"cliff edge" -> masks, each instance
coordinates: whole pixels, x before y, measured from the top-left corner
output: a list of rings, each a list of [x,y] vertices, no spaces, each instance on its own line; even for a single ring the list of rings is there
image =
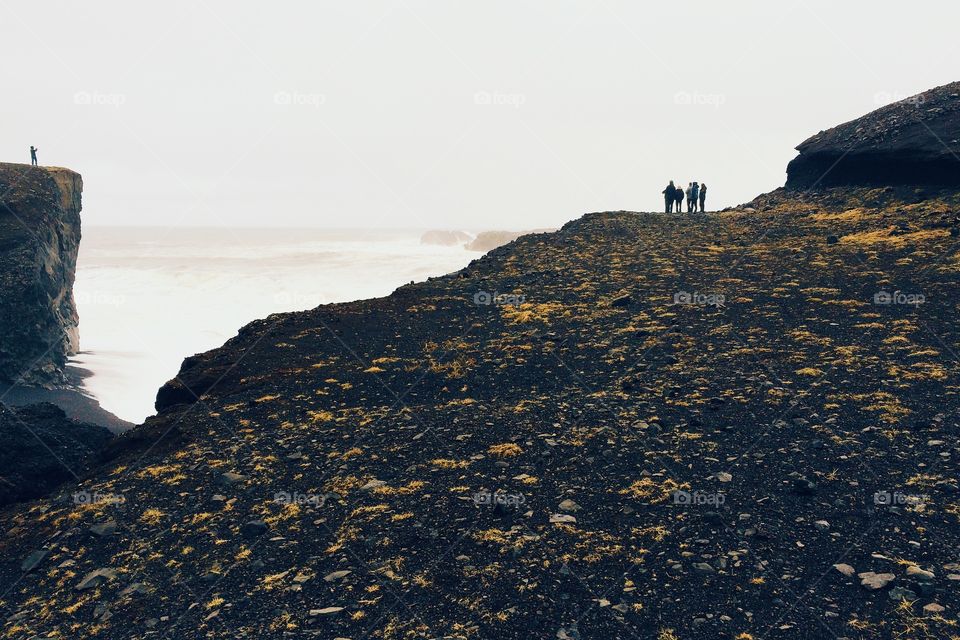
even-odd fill
[[[960,82],[953,82],[883,107],[861,117],[812,136],[797,147],[799,155],[788,164],[786,188],[801,189],[819,186],[858,185],[876,186],[909,184],[920,185],[960,186]]]
[[[67,382],[64,370],[67,358],[79,349],[78,316],[72,292],[81,233],[80,217],[82,185],[82,177],[69,169],[2,163],[0,167],[0,301],[0,382],[19,383],[42,386],[57,386]]]

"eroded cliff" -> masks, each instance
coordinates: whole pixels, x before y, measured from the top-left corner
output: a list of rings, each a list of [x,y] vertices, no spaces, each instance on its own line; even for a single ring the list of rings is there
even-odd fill
[[[78,316],[72,292],[81,233],[80,219],[82,180],[80,175],[68,169],[1,163],[0,168],[0,301],[0,382],[53,386],[66,382],[64,371],[67,357],[79,349]]]

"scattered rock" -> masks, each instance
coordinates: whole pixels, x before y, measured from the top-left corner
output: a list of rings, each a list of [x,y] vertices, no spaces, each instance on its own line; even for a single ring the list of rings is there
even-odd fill
[[[94,525],[89,528],[89,532],[94,536],[102,538],[112,536],[117,530],[117,526],[116,522],[111,520],[106,522]]]
[[[309,614],[311,617],[315,617],[325,615],[329,615],[338,613],[344,610],[344,607],[331,606],[323,608],[310,610]]]
[[[97,587],[115,579],[117,575],[115,570],[107,568],[102,568],[90,572],[75,586],[76,590],[81,591]]]
[[[935,575],[933,572],[927,571],[915,565],[910,565],[906,571],[906,575],[920,582],[930,582],[935,579]]]
[[[39,566],[49,553],[49,550],[45,549],[41,549],[31,553],[21,564],[21,571],[26,572],[30,572]]]
[[[848,564],[839,563],[841,564],[834,564],[833,567],[834,569],[846,577],[852,577],[855,573],[855,568]]]
[[[324,581],[328,582],[332,582],[337,581],[345,577],[352,572],[349,570],[338,570],[340,571],[335,571],[329,574],[324,577]]]
[[[573,516],[568,514],[552,514],[549,519],[549,523],[576,523],[577,519]]]
[[[937,603],[929,603],[923,607],[923,612],[929,615],[934,615],[942,613],[946,608]]]
[[[876,590],[884,588],[890,583],[895,580],[896,576],[891,573],[862,572],[857,575],[861,580],[861,585],[870,590]]]
[[[241,526],[240,532],[244,537],[255,538],[266,534],[269,530],[269,526],[263,520],[254,520],[248,522]]]
[[[574,501],[569,499],[564,499],[559,505],[559,509],[563,511],[567,511],[576,512],[582,508]]]

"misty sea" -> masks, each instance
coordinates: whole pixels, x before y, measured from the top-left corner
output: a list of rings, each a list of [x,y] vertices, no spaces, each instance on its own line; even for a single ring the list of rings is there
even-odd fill
[[[83,386],[107,410],[125,420],[138,424],[154,413],[153,405],[158,388],[177,373],[183,358],[218,346],[234,336],[243,325],[272,313],[310,309],[319,305],[387,295],[403,284],[456,271],[481,254],[456,246],[421,244],[421,230],[365,230],[84,227],[74,291],[80,318],[81,352],[70,362],[90,373]]]

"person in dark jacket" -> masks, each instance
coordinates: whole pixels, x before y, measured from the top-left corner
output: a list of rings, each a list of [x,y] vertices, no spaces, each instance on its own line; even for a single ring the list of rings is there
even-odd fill
[[[38,165],[37,154],[38,149],[32,145],[30,147],[31,165],[36,166]]]
[[[682,213],[682,208],[684,197],[684,192],[683,187],[677,186],[675,196],[675,209],[677,213]]]
[[[665,213],[671,213],[676,193],[676,188],[673,181],[671,180],[666,188],[662,192],[665,202]]]
[[[707,188],[707,184],[701,184],[699,191],[699,205],[700,211],[702,214],[705,210],[705,203]]]
[[[692,212],[696,213],[698,209],[699,184],[697,182],[693,182],[692,187],[692,191],[690,195],[690,199],[692,204]]]

